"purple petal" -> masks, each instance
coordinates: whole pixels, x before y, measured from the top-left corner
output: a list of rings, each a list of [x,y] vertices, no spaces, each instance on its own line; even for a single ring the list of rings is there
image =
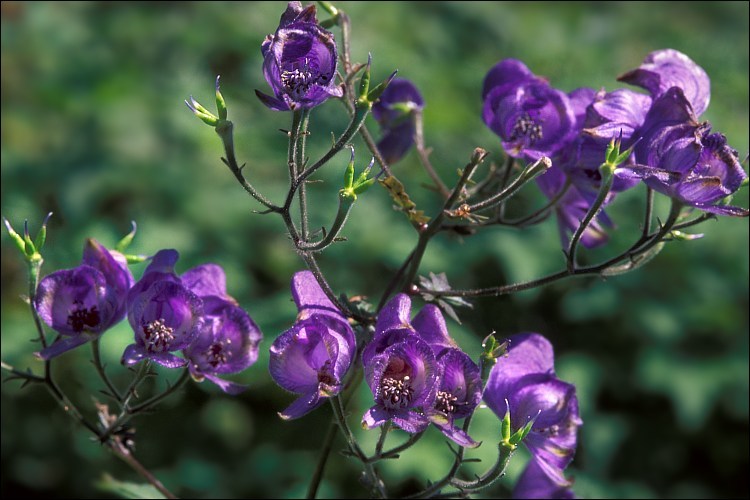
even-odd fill
[[[86,343],[91,340],[95,339],[98,335],[81,334],[71,337],[60,337],[57,341],[35,354],[38,358],[46,361]]]
[[[537,460],[531,459],[515,486],[512,495],[513,499],[571,499],[576,497],[569,488],[570,483],[568,482],[564,485],[558,484],[551,480],[547,474],[542,470]]]
[[[459,445],[466,448],[477,448],[481,443],[474,440],[464,431],[462,429],[458,428],[451,424],[437,424],[433,422],[444,435]]]
[[[431,406],[436,394],[439,375],[439,367],[430,346],[418,338],[414,337],[402,342],[392,345],[373,358],[370,363],[365,364],[365,377],[377,401],[382,397],[380,387],[381,382],[384,377],[388,377],[400,380],[409,377],[412,394],[409,407]]]
[[[181,275],[182,284],[199,297],[212,296],[220,297],[229,300],[226,289],[226,277],[222,268],[215,264],[209,263],[191,268]]]
[[[718,215],[722,215],[738,217],[748,217],[750,214],[750,210],[740,207],[721,205],[707,205],[695,204],[694,206],[699,209],[704,211]]]
[[[397,162],[406,155],[414,143],[414,137],[416,130],[412,119],[407,118],[407,121],[393,128],[386,129],[383,135],[380,139],[377,144],[378,149],[385,160],[387,164],[393,164]]]
[[[430,422],[427,416],[408,410],[400,410],[392,414],[391,419],[394,424],[403,430],[412,434],[424,431]]]
[[[256,95],[261,102],[263,104],[270,109],[276,111],[287,111],[290,109],[287,103],[282,100],[268,95],[256,89],[255,92]]]
[[[147,354],[147,357],[156,363],[167,368],[178,368],[183,367],[188,365],[187,360],[184,359],[168,352],[152,352]]]
[[[278,413],[278,414],[282,419],[287,420],[299,418],[319,407],[327,400],[324,398],[320,397],[317,391],[310,393],[304,393],[283,411]]]
[[[385,129],[392,129],[398,125],[408,121],[409,115],[411,110],[421,110],[424,106],[424,100],[416,87],[411,81],[401,78],[394,78],[386,89],[372,107],[372,114],[376,121]],[[407,107],[409,111],[402,109]]]
[[[232,395],[237,395],[245,391],[248,387],[245,385],[240,384],[222,379],[216,376],[208,374],[204,374],[205,378],[221,388],[221,390],[226,393]]]
[[[504,415],[506,410],[505,400],[511,398],[517,381],[523,377],[532,374],[554,374],[554,359],[552,346],[547,339],[537,333],[527,333],[513,336],[509,339],[510,343],[507,355],[499,359],[492,369],[484,390],[483,397],[488,406],[500,416]]]
[[[432,347],[437,356],[443,348],[458,348],[456,342],[450,337],[445,320],[439,308],[433,304],[426,304],[412,322],[412,326],[420,337]]]
[[[364,413],[362,420],[362,426],[369,430],[381,426],[389,420],[390,420],[391,416],[386,410],[379,406],[373,406]]]
[[[121,363],[126,366],[132,366],[147,358],[148,353],[143,347],[136,344],[131,344],[126,347],[121,359]]]
[[[665,49],[652,52],[644,60],[640,67],[619,77],[618,80],[641,87],[649,91],[654,98],[661,96],[674,86],[681,89],[692,105],[697,115],[701,115],[707,108],[710,100],[710,80],[706,72],[686,55],[673,49]]]
[[[532,73],[524,63],[516,59],[504,59],[491,68],[485,77],[483,84],[482,99],[484,100],[491,91],[496,88],[507,88],[515,85],[519,85],[528,81],[536,81],[541,79]]]
[[[450,349],[443,352],[438,359],[443,368],[439,390],[450,394],[456,397],[455,408],[451,415],[453,419],[460,419],[472,414],[482,397],[482,383],[480,369],[467,354],[458,349]]]
[[[339,353],[339,343],[336,337],[329,332],[325,324],[313,317],[303,322],[299,322],[276,339],[270,348],[269,370],[272,377],[282,388],[297,393],[311,393],[317,391],[319,381],[319,373],[335,363]],[[328,371],[327,375],[334,375]]]
[[[303,319],[313,314],[323,314],[331,316],[339,320],[345,321],[345,318],[341,312],[331,301],[320,286],[317,280],[311,271],[305,270],[296,273],[292,280],[292,296],[300,312]]]
[[[378,315],[375,328],[376,332],[376,336],[380,333],[393,329],[412,329],[410,324],[411,306],[411,299],[402,292],[391,298]]]
[[[574,397],[575,389],[573,385],[560,381],[553,374],[529,374],[518,380],[507,396],[510,406],[513,428],[522,428],[530,419],[535,419],[533,429],[545,429],[559,424],[567,418],[569,410],[569,400]]]

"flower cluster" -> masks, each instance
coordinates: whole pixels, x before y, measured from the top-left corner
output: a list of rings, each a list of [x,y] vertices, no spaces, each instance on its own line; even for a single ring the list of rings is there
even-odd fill
[[[616,169],[614,181],[602,205],[610,204],[617,193],[636,185],[642,179],[652,189],[673,198],[677,202],[716,214],[748,216],[747,210],[725,205],[724,200],[738,189],[747,176],[739,164],[737,152],[728,146],[722,134],[710,133],[710,123],[698,123],[698,116],[707,108],[710,96],[710,81],[704,70],[684,54],[671,49],[650,53],[640,67],[621,76],[618,80],[644,88],[649,95],[626,89],[610,91],[580,88],[568,93],[554,88],[544,79],[531,72],[520,60],[508,59],[499,62],[486,74],[483,90],[483,119],[487,126],[499,136],[508,155],[531,162],[545,156],[552,159],[553,167],[537,179],[540,189],[550,199],[560,197],[555,207],[564,246],[590,208],[600,188],[602,178],[599,168],[605,160],[605,150],[615,139],[624,151],[632,149],[633,153]],[[602,211],[583,234],[582,243],[589,248],[606,242],[606,228],[613,224]]]
[[[168,368],[187,367],[195,380],[208,379],[226,392],[234,394],[244,390],[243,386],[221,379],[217,375],[235,373],[247,368],[257,360],[261,331],[249,316],[226,291],[226,280],[223,270],[215,264],[205,264],[188,270],[180,278],[173,270],[179,254],[174,250],[163,250],[154,255],[140,280],[135,283],[124,256],[90,239],[86,242],[82,264],[76,268],[54,272],[42,279],[36,293],[35,308],[44,322],[61,335],[60,339],[38,353],[45,361],[96,338],[126,316],[135,333],[135,342],[127,347],[122,357],[122,363],[130,367],[146,358]],[[181,350],[184,357],[176,355]]]

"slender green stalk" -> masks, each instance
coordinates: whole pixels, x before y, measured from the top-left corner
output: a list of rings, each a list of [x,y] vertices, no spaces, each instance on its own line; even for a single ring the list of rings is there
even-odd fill
[[[107,388],[110,393],[118,402],[122,401],[122,396],[116,387],[109,378],[106,373],[105,368],[101,360],[100,353],[100,338],[96,338],[91,343],[92,347],[93,363],[100,377],[107,387]]]
[[[467,491],[473,493],[478,492],[488,487],[505,474],[508,465],[515,451],[515,447],[511,448],[502,443],[498,445],[499,452],[498,459],[491,469],[484,474],[473,481],[467,481],[456,478],[450,479],[450,485],[457,488],[462,491]]]
[[[302,240],[298,246],[299,249],[312,252],[319,252],[325,250],[338,236],[346,221],[354,203],[353,199],[345,196],[339,195],[339,203],[337,213],[329,231],[321,240],[315,243],[307,243]]]
[[[321,452],[317,461],[315,470],[307,491],[306,498],[309,499],[313,499],[316,497],[319,486],[322,479],[325,467],[332,448],[333,442],[336,435],[337,423],[334,419],[329,426],[328,430],[321,446]]]
[[[299,134],[294,163],[296,168],[295,177],[299,175],[304,168],[306,144],[310,114],[310,110],[305,108],[302,112]],[[299,188],[300,227],[301,237],[303,241],[307,241],[309,233],[309,228],[306,189],[306,185],[303,181]]]

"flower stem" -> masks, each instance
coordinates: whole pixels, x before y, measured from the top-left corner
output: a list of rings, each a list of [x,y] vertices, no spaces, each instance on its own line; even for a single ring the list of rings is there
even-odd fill
[[[337,423],[335,420],[330,423],[327,433],[321,446],[321,452],[317,462],[315,470],[307,491],[306,498],[309,499],[313,499],[316,497],[319,486],[322,479],[325,467],[332,448],[333,442],[336,435]]]
[[[434,183],[436,187],[445,200],[450,197],[451,192],[440,178],[429,160],[429,152],[425,145],[423,130],[423,116],[421,111],[414,111],[415,125],[415,135],[414,137],[416,150],[421,163],[427,173]]]
[[[299,249],[314,252],[319,252],[325,250],[329,245],[333,243],[338,236],[346,221],[354,203],[354,200],[345,196],[339,195],[339,203],[337,213],[330,229],[324,237],[316,243],[306,243],[303,239],[298,246]],[[302,203],[302,197],[299,202]],[[300,195],[303,193],[300,190]]]
[[[110,393],[118,402],[122,402],[122,396],[107,375],[105,370],[105,366],[102,364],[100,354],[100,338],[96,338],[91,343],[92,347],[93,363],[100,377],[107,387],[107,388]]]
[[[484,474],[473,481],[467,481],[456,478],[450,479],[450,485],[457,488],[462,491],[478,492],[488,487],[498,479],[504,475],[511,458],[515,450],[515,446],[511,448],[503,443],[498,444],[499,454],[498,459],[491,469]]]

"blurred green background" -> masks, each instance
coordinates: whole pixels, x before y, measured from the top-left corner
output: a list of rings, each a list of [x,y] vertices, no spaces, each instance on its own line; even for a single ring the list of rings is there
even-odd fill
[[[331,414],[327,406],[298,421],[282,422],[275,414],[293,400],[267,375],[268,346],[294,320],[296,311],[289,297],[289,279],[302,266],[276,217],[251,213],[260,206],[247,197],[220,161],[221,145],[214,133],[192,116],[181,101],[189,96],[212,105],[214,76],[221,74],[240,161],[248,161],[246,175],[273,200],[281,200],[286,188],[286,137],[277,130],[289,127],[289,114],[268,111],[255,98],[253,89],[268,90],[261,71],[260,43],[276,26],[285,3],[110,3],[2,2],[2,214],[18,228],[26,218],[34,232],[48,210],[55,213],[49,225],[45,272],[77,265],[86,236],[112,246],[136,220],[140,229],[131,250],[147,254],[171,247],[182,252],[177,271],[212,261],[227,270],[229,291],[250,312],[265,334],[258,363],[234,379],[252,387],[239,397],[224,396],[215,386],[192,384],[154,413],[137,419],[137,456],[178,495],[203,498],[303,497]],[[726,218],[704,224],[705,239],[671,244],[643,270],[610,279],[577,279],[507,297],[474,300],[474,311],[460,310],[464,324],[448,323],[464,350],[476,356],[481,339],[494,329],[502,336],[522,331],[540,331],[555,343],[559,376],[577,385],[583,420],[578,453],[569,471],[580,497],[748,497],[748,220]],[[353,59],[363,61],[372,52],[374,79],[382,79],[396,68],[424,92],[427,142],[434,148],[433,163],[450,183],[477,145],[500,157],[499,141],[481,122],[481,82],[487,70],[501,58],[516,57],[565,92],[580,86],[619,88],[616,76],[637,66],[651,50],[672,47],[691,56],[712,78],[712,101],[705,116],[745,158],[748,151],[748,3],[641,3],[380,3],[340,2],[353,19]],[[141,480],[63,414],[42,388],[19,389],[19,382],[2,384],[2,496],[90,498],[103,495],[95,486],[105,472],[123,480]],[[495,228],[465,240],[441,235],[428,250],[420,273],[445,271],[456,287],[488,286],[533,278],[561,268],[563,261],[554,220],[524,231]],[[360,198],[343,233],[348,239],[323,254],[321,263],[335,291],[376,298],[416,241],[415,233],[378,187]],[[7,236],[2,236],[2,360],[15,366],[41,369],[30,353],[38,349],[25,304],[26,268]],[[405,494],[442,475],[452,460],[441,434],[433,430],[414,449],[380,467],[394,495]],[[100,389],[86,346],[54,361],[56,376],[89,416],[93,407],[90,397]],[[613,254],[634,239],[641,218],[643,186],[621,196],[609,211],[619,227],[608,247],[583,255],[591,260]],[[314,227],[330,224],[346,154],[324,168],[310,191]],[[366,497],[354,462],[334,452],[319,493],[325,497]],[[317,158],[348,122],[342,105],[329,101],[312,115],[310,157]],[[435,195],[419,186],[428,181],[412,152],[393,169],[427,213],[438,207]],[[125,321],[105,335],[102,348],[116,382],[125,385],[129,375],[117,362],[133,334]],[[490,464],[499,424],[489,410],[479,410],[472,432],[486,444],[472,454]],[[485,495],[505,496],[526,461],[520,453],[505,480]],[[544,203],[533,185],[516,202],[514,210],[523,214]],[[352,426],[372,401],[364,384],[354,400]],[[369,447],[378,433],[356,430]],[[364,146],[357,142],[359,165],[367,162]],[[747,188],[734,201],[748,207]],[[660,197],[656,206],[663,218],[667,207]],[[173,375],[164,370],[158,384]]]

